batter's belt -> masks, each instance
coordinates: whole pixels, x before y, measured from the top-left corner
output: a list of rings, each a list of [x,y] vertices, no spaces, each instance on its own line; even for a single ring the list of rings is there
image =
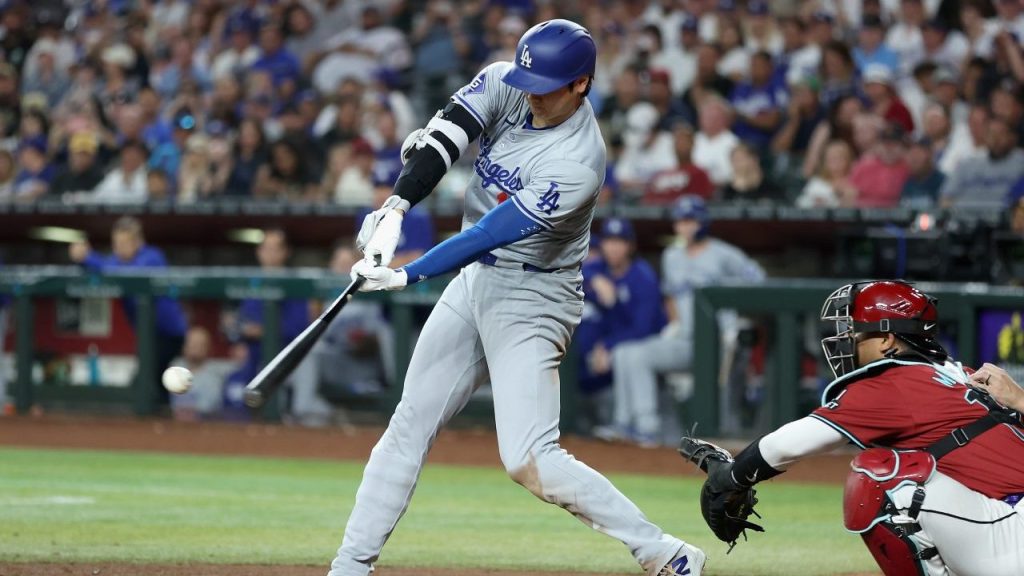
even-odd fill
[[[482,264],[489,266],[514,269],[521,269],[527,272],[538,273],[551,273],[566,269],[578,270],[579,266],[566,267],[562,268],[553,268],[547,269],[538,267],[527,263],[523,263],[502,259],[493,254],[488,252],[481,256],[477,261]]]

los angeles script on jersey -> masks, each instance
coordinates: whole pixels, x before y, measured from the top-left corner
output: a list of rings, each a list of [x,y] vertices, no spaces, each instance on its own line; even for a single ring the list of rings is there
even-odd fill
[[[480,152],[474,164],[474,169],[481,179],[481,186],[486,189],[492,184],[496,185],[506,193],[513,194],[523,189],[523,183],[520,177],[520,167],[516,166],[513,170],[509,170],[500,164],[491,160],[490,154],[493,143],[493,139],[482,134],[480,142]]]

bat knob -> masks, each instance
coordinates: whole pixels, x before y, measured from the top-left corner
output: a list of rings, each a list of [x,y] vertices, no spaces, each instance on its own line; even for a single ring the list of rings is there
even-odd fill
[[[251,408],[260,408],[265,403],[265,397],[260,391],[247,389],[244,394],[244,403]]]

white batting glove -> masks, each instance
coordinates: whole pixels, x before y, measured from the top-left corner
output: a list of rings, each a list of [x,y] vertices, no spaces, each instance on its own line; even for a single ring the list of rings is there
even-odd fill
[[[410,203],[395,194],[387,199],[381,208],[370,213],[364,219],[356,239],[357,248],[370,260],[377,259],[382,266],[387,266],[393,258],[398,243],[401,235],[401,226],[404,215],[410,208]]]
[[[361,260],[352,266],[351,275],[354,280],[361,276],[365,280],[358,290],[362,292],[385,290],[399,290],[407,286],[407,273],[403,270],[396,270],[383,266],[378,266],[368,260]]]

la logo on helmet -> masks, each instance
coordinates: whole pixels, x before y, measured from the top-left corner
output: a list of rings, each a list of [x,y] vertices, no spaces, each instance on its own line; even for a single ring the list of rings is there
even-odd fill
[[[528,45],[524,44],[522,54],[520,58],[520,63],[523,67],[527,68],[531,68],[532,60],[528,50]]]

